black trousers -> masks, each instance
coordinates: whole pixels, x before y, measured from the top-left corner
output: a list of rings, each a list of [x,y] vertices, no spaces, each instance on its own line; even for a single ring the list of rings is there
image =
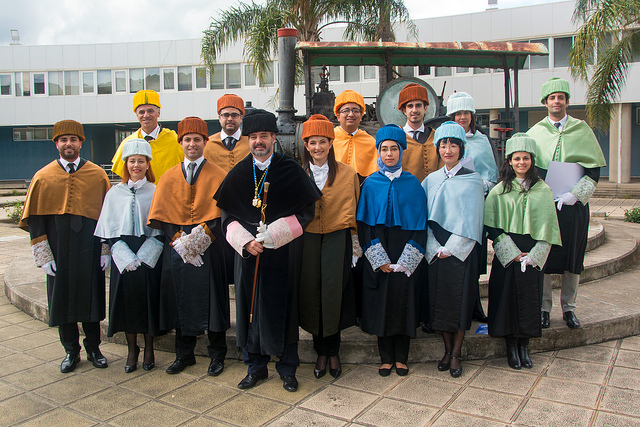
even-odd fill
[[[79,343],[79,331],[77,322],[58,325],[60,340],[67,354],[79,354],[81,347]],[[100,335],[100,322],[82,322],[82,325],[85,336],[83,343],[86,351],[89,352],[97,351],[101,342]]]
[[[298,343],[292,344],[285,344],[283,354],[277,356],[279,359],[275,365],[277,372],[282,376],[288,376],[295,375],[298,364],[299,366]],[[243,354],[244,362],[248,367],[248,373],[253,374],[267,374],[268,372],[267,366],[270,360],[270,355],[266,355],[248,352],[245,347],[243,349]]]
[[[385,337],[378,337],[378,347],[381,359],[381,364],[393,364],[397,362],[403,364],[407,363],[410,344],[410,336],[402,334],[400,335],[396,335]]]
[[[218,332],[208,331],[208,335],[209,343],[207,347],[209,356],[212,360],[215,359],[224,360],[226,356],[227,351],[226,336],[226,332]],[[176,357],[179,358],[189,358],[194,357],[194,351],[196,344],[197,336],[182,335],[181,329],[176,329],[175,347]]]
[[[330,336],[324,337],[313,335],[313,343],[314,349],[318,356],[325,356],[329,357],[338,356],[341,340],[340,335],[340,331],[335,334]]]

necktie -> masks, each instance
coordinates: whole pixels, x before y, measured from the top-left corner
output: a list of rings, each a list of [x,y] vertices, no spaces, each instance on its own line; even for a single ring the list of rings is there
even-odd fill
[[[419,138],[420,131],[416,130],[412,131],[413,133],[413,139],[416,141],[418,141],[418,136]]]
[[[76,169],[74,163],[68,163],[69,173],[74,173]]]
[[[187,167],[188,171],[187,177],[187,181],[191,186],[193,183],[193,177],[194,171],[196,164],[195,162],[190,162]]]
[[[235,139],[231,136],[227,136],[229,137],[225,138],[225,147],[230,151],[232,151],[234,148],[236,143]]]
[[[554,122],[554,126],[559,130],[560,130],[561,123],[560,122],[556,122],[555,124]]]
[[[145,135],[144,138],[147,142],[149,142],[155,139],[153,137],[149,135]]]

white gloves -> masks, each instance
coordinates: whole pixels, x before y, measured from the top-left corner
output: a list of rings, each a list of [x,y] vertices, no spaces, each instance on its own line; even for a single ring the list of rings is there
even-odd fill
[[[106,271],[110,266],[111,264],[111,255],[101,255],[100,258],[100,265],[102,269],[102,271]]]
[[[203,261],[200,254],[196,253],[193,257],[189,256],[188,252],[184,245],[182,240],[187,235],[183,231],[182,237],[175,240],[172,244],[174,249],[182,258],[184,263],[188,263],[194,265],[195,267],[199,267],[203,265]]]
[[[263,247],[269,249],[274,249],[275,245],[272,237],[268,230],[266,226],[261,220],[257,229],[258,232],[255,239],[257,242],[262,243]]]
[[[390,264],[389,267],[395,271],[393,272],[404,273],[405,273],[407,277],[410,277],[411,273],[407,268],[399,264]]]
[[[359,240],[358,235],[354,234],[351,235],[352,243],[352,267],[355,267],[358,260],[363,254],[363,251],[359,243]]]
[[[141,266],[141,262],[139,259],[135,259],[129,264],[125,267],[125,271],[132,272],[130,271],[135,271],[137,268]]]
[[[521,257],[521,262],[520,260],[521,266],[521,272],[523,273],[525,272],[528,265],[532,266],[533,267],[537,267],[537,266],[531,259],[528,255],[524,255],[526,256]]]
[[[561,210],[563,205],[574,205],[578,200],[578,198],[573,194],[569,192],[561,194],[558,198],[557,203],[557,210],[559,211]]]
[[[189,263],[195,266],[196,267],[200,267],[203,265],[203,261],[200,254],[196,254],[196,255]]]
[[[56,265],[54,260],[50,260],[52,261],[47,262],[41,266],[41,267],[46,274],[50,276],[55,277],[56,271]]]
[[[439,257],[441,254],[447,256],[447,257],[452,256],[452,254],[446,247],[442,246],[440,246],[437,251],[435,255]]]

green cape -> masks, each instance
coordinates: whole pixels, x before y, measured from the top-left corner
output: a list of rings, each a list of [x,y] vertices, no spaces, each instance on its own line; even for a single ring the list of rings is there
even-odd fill
[[[540,180],[527,192],[522,193],[522,187],[518,180],[514,179],[512,183],[512,192],[502,194],[504,186],[502,182],[498,183],[490,192],[485,201],[484,225],[489,227],[500,229],[507,233],[529,235],[535,240],[541,240],[556,245],[561,245],[560,233],[552,190],[544,181]]]
[[[537,167],[547,170],[551,161],[577,163],[586,168],[605,167],[606,162],[600,146],[592,130],[584,121],[568,116],[567,122],[561,132],[546,118],[534,125],[527,133],[536,140],[537,149],[535,162]]]

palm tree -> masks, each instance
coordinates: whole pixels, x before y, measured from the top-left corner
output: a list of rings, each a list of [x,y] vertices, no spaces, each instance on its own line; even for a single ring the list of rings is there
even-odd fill
[[[277,29],[284,27],[297,28],[299,41],[320,41],[323,28],[336,24],[346,24],[345,37],[351,40],[360,39],[370,41],[394,41],[392,23],[404,24],[408,29],[410,34],[415,36],[417,31],[402,0],[267,0],[266,4],[243,3],[221,12],[218,18],[212,20],[208,29],[204,31],[201,55],[206,65],[212,71],[218,54],[226,47],[244,38],[244,53],[249,62],[254,65],[259,84],[264,85],[273,55],[277,47]]]
[[[570,68],[572,75],[588,83],[587,104],[587,117],[591,125],[602,130],[608,129],[612,111],[613,102],[617,99],[626,83],[628,67],[640,53],[640,0],[577,0],[573,18],[574,23],[582,24],[578,31],[569,56]],[[594,54],[597,50],[597,57],[593,65]]]

